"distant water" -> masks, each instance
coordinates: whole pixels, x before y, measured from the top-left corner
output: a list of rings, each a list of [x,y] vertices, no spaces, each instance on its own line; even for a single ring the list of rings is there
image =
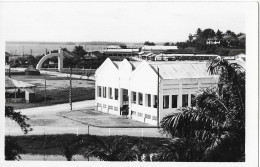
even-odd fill
[[[47,50],[48,51],[57,50],[61,48],[66,48],[70,51],[74,51],[72,50],[78,45],[68,45],[50,44],[6,44],[6,51],[11,54],[19,55],[23,55],[23,51],[25,55],[26,54],[31,54],[32,51],[32,55],[36,56],[37,55],[41,55],[46,53],[46,48]],[[100,51],[104,50],[107,46],[105,45],[82,45],[85,50],[88,51]]]
[[[70,51],[74,51],[72,50],[78,45],[70,44],[72,45],[64,44],[35,44],[31,43],[27,44],[21,43],[22,44],[12,43],[6,43],[5,50],[7,52],[14,55],[23,55],[23,51],[25,55],[26,54],[31,54],[35,56],[45,54],[47,48],[47,51],[57,50],[61,48],[66,48]],[[94,44],[96,45],[92,45],[88,44],[90,45],[80,45],[87,51],[103,51],[108,45],[100,45]],[[138,45],[133,44],[129,45],[126,46],[130,47],[139,47],[142,45]]]

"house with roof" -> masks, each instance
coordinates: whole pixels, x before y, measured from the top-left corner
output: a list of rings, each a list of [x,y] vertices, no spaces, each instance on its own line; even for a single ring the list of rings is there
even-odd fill
[[[97,69],[95,74],[96,84],[95,86],[96,90],[96,99],[95,103],[98,111],[116,115],[127,115],[128,118],[154,125],[158,125],[164,116],[174,112],[179,112],[177,109],[181,107],[191,106],[192,99],[198,90],[207,88],[211,86],[217,86],[218,80],[218,76],[208,74],[206,62],[196,62],[192,61],[178,62],[130,61],[126,60],[126,59],[120,62],[116,61],[111,61],[108,57],[103,64]]]
[[[206,44],[209,45],[215,45],[220,44],[220,40],[215,37],[211,38],[209,38],[206,40]]]

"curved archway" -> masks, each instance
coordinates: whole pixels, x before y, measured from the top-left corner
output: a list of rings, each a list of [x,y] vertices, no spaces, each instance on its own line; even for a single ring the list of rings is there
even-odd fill
[[[58,57],[58,68],[59,72],[62,72],[63,70],[63,61],[64,57],[63,54],[63,50],[61,49],[57,52],[59,53],[51,53],[46,55],[42,57],[40,61],[38,63],[36,67],[37,70],[40,70],[43,63],[43,62],[49,58],[56,57],[54,56]]]

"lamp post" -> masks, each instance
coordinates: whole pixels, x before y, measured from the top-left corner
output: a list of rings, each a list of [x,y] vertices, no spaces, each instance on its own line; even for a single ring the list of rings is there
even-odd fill
[[[70,107],[71,112],[72,110],[72,67],[70,67],[70,90],[69,97]]]

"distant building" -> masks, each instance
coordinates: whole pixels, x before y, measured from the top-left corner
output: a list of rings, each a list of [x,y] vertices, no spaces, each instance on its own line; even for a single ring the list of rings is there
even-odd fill
[[[207,39],[206,44],[209,45],[215,45],[220,44],[220,40],[219,40],[215,37],[213,38],[211,38]]]
[[[7,52],[5,52],[5,63],[8,64],[13,61],[17,59],[18,59],[19,56],[13,55]]]
[[[218,82],[218,76],[210,75],[207,71],[206,62],[182,61],[184,62],[167,62],[127,61],[126,59],[120,62],[112,61],[108,58],[96,71],[95,76],[96,83],[95,88],[96,102],[97,110],[99,111],[116,115],[126,115],[130,118],[153,125],[158,125],[159,121],[161,121],[163,117],[171,113],[178,112],[177,108],[182,107],[191,106],[192,99],[198,90],[207,88],[211,86],[216,87]]]
[[[122,48],[119,46],[108,46],[107,49],[103,50],[104,55],[108,57],[111,56],[121,56],[125,57],[132,56],[138,55],[137,54],[140,50],[137,48]]]
[[[246,35],[244,34],[236,38],[240,41],[245,42],[246,40]]]
[[[188,60],[195,61],[209,60],[217,57],[219,55],[207,54],[172,54],[156,53],[158,54],[152,53],[148,53],[146,54],[141,54],[140,53],[139,58],[144,60],[159,61],[184,61]]]
[[[92,51],[94,52],[87,52],[84,56],[85,60],[96,60],[103,57],[103,54],[101,52],[97,51]]]
[[[165,46],[161,45],[149,46],[146,45],[142,47],[141,50],[143,52],[148,53],[146,52],[159,53],[167,51],[176,50],[179,48],[176,46]]]
[[[40,71],[36,69],[31,65],[26,69],[25,70],[25,74],[28,75],[40,75]]]

